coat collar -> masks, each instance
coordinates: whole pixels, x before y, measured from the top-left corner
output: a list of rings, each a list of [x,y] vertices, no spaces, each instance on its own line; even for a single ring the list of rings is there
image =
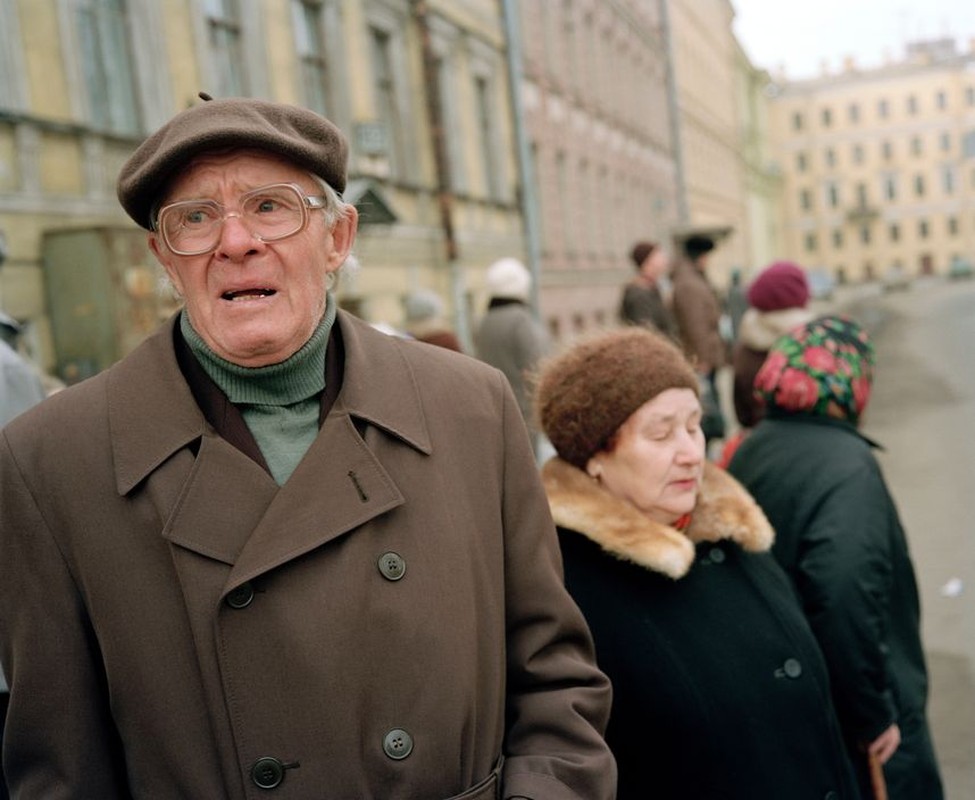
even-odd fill
[[[175,315],[128,356],[113,367],[107,376],[109,416],[117,489],[121,496],[129,492],[175,452],[203,436],[207,424],[178,366],[173,343],[174,328],[179,316]],[[422,408],[416,378],[402,351],[402,342],[373,329],[365,323],[340,310],[338,317],[345,348],[345,362],[342,390],[335,404],[349,414],[369,422],[426,454],[431,452],[430,435]]]
[[[740,322],[739,341],[748,348],[758,351],[768,351],[781,336],[813,320],[814,314],[809,308],[792,308],[763,312],[752,307],[746,310]]]
[[[706,463],[701,491],[688,530],[683,533],[670,526],[649,519],[632,505],[613,496],[581,470],[558,458],[553,458],[542,468],[542,476],[555,523],[584,535],[612,555],[675,579],[680,578],[688,572],[695,558],[695,544],[699,542],[729,540],[736,542],[749,552],[769,551],[774,538],[773,529],[755,501],[735,479],[710,462]]]

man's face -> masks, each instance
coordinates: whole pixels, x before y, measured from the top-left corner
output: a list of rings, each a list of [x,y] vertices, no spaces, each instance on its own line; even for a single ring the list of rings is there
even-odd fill
[[[340,267],[351,249],[356,229],[356,217],[342,218],[329,230],[322,210],[309,209],[307,226],[297,234],[279,241],[265,242],[255,237],[240,218],[232,215],[224,221],[215,251],[203,255],[185,256],[172,253],[158,233],[149,233],[149,245],[183,298],[192,326],[218,356],[241,366],[256,367],[282,362],[298,350],[311,336],[323,316],[326,303],[326,276]],[[254,150],[202,154],[190,162],[169,185],[160,205],[187,200],[214,200],[231,213],[238,212],[238,197],[251,190],[276,183],[295,183],[308,196],[322,195],[321,188],[307,171],[272,154]]]

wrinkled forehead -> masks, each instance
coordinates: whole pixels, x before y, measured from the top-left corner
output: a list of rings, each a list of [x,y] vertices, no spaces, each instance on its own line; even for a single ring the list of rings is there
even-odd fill
[[[273,183],[294,183],[312,194],[319,188],[315,180],[308,170],[277,154],[256,148],[226,148],[200,152],[188,159],[175,176],[163,188],[158,205],[182,199],[211,197],[221,192],[229,191],[238,193]]]

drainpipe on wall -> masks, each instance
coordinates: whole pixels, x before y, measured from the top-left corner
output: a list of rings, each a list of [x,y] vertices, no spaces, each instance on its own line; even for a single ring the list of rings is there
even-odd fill
[[[519,195],[526,241],[528,266],[532,279],[530,299],[532,310],[536,318],[540,318],[540,242],[534,169],[525,128],[523,110],[521,102],[522,66],[522,49],[518,13],[515,0],[503,0],[503,15],[507,44],[509,91],[521,182]]]
[[[459,251],[453,224],[453,197],[446,144],[437,67],[430,34],[427,3],[423,0],[411,0],[412,13],[420,35],[428,119],[431,131],[433,153],[436,167],[438,204],[445,247],[446,259],[449,267],[455,331],[465,352],[473,353],[473,346],[469,324],[463,271],[459,261]]]

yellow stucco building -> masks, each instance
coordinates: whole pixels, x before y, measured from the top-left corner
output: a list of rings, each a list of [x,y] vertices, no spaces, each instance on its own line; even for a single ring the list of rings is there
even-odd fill
[[[0,0],[0,225],[8,257],[0,272],[0,307],[26,324],[28,350],[46,368],[73,380],[105,366],[172,308],[172,300],[155,290],[155,268],[138,231],[116,204],[114,183],[120,165],[144,137],[204,91],[216,97],[245,95],[304,105],[324,113],[349,135],[351,149],[348,198],[359,206],[363,219],[356,255],[360,268],[348,272],[338,288],[341,301],[369,320],[398,324],[402,317],[401,299],[410,288],[421,286],[442,294],[463,339],[482,300],[482,272],[497,257],[523,254],[524,244],[505,49],[505,30],[499,4],[490,0],[410,2],[406,0]],[[77,343],[85,335],[91,338],[89,359]],[[92,233],[82,240],[61,231]],[[444,143],[438,170],[437,140]]]
[[[770,111],[772,143],[783,174],[784,247],[787,255],[810,268],[827,270],[840,281],[891,280],[931,273],[945,273],[953,261],[975,259],[975,52],[958,53],[952,38],[909,44],[905,59],[877,68],[862,71],[850,60],[841,72],[809,80],[779,84]]]

